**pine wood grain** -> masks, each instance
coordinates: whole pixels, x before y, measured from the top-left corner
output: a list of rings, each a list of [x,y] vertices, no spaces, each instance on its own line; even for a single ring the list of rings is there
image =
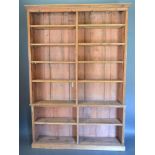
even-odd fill
[[[116,150],[124,150],[125,106],[126,65],[127,55],[128,8],[130,4],[71,4],[61,5],[46,5],[26,6],[27,12],[28,40],[29,70],[30,102],[32,117],[32,134],[33,140],[32,147],[37,148],[67,149]]]

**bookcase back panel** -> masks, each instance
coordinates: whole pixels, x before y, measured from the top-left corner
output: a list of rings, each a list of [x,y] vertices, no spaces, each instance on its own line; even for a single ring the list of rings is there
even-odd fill
[[[94,107],[81,107],[80,110],[79,117],[82,118],[117,118],[117,109],[115,108],[110,108]]]
[[[35,63],[32,67],[32,72],[33,76],[32,74],[33,79],[37,79],[54,80],[60,80],[58,79],[62,80],[64,79],[65,80],[71,80],[75,79],[75,65],[73,64],[39,64],[35,65]]]
[[[113,100],[113,101],[117,100],[117,91],[118,87],[116,83],[83,83],[79,84],[79,100],[89,100],[87,101],[91,100],[95,101],[99,100],[103,101],[104,100]]]
[[[81,61],[123,61],[123,47],[121,46],[89,46],[87,47],[79,47],[78,60]]]
[[[74,84],[68,83],[34,83],[33,86],[33,101],[50,100],[75,100],[75,86],[72,85]]]
[[[53,143],[59,145],[59,143],[61,147],[63,144],[76,144],[76,138],[73,136],[38,136],[37,141],[38,142],[41,144],[44,144],[48,145],[49,144],[50,146],[51,142],[53,145]],[[55,147],[54,148],[55,150]]]
[[[124,39],[123,40],[122,36],[124,32],[124,29],[122,28],[104,28],[100,29],[95,28],[91,29],[91,28],[89,29],[79,29],[79,35],[82,34],[83,34],[83,35],[79,37],[79,42],[82,43],[80,42],[91,43],[104,43],[102,42],[108,43],[112,42],[113,43],[123,43]]]
[[[31,24],[34,25],[46,25],[50,24],[53,25],[51,24],[55,25],[53,24],[58,25],[64,25],[67,24],[65,25],[69,24],[71,25],[75,24],[75,13],[73,12],[64,12],[66,13],[60,12],[62,13],[58,12],[52,13],[53,12],[48,12],[46,13],[32,13],[31,18]]]
[[[125,12],[121,11],[115,11],[111,12],[107,11],[101,12],[97,11],[99,12],[92,11],[94,12],[79,12],[79,24],[121,24],[125,23]]]
[[[40,136],[59,136],[57,137],[62,136],[74,136],[72,137],[76,136],[76,126],[68,125],[63,125],[63,128],[62,125],[36,125],[35,127],[37,135],[36,134],[36,138]]]
[[[49,46],[45,46],[40,47],[33,47],[32,50],[32,61],[75,61],[75,48],[74,46],[72,47],[63,46],[65,47],[52,46],[48,47]]]
[[[76,121],[76,110],[75,108],[67,107],[36,107],[35,109],[34,107],[35,120],[39,118],[63,118],[67,117],[65,118],[69,118],[73,119],[73,117]]]
[[[75,43],[75,30],[63,29],[53,29],[45,30],[39,29],[35,29],[30,32],[33,33],[33,37],[31,43]]]
[[[79,129],[79,135],[82,137],[116,137],[116,128],[115,126],[107,125],[99,125],[101,126],[95,125],[87,125],[83,126],[80,126]]]
[[[82,79],[91,80],[95,79],[98,80],[122,80],[123,78],[122,73],[121,75],[120,69],[122,69],[123,65],[113,63],[111,64],[95,63],[97,64],[81,64],[79,65],[79,69],[78,74],[79,80],[84,80]]]

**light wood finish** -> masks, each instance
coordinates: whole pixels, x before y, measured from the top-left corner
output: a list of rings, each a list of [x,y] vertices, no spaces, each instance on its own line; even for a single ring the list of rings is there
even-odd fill
[[[78,45],[83,46],[116,46],[125,45],[125,43],[78,43]],[[31,43],[31,46],[73,46],[76,44],[72,43],[48,43],[44,44],[40,43]]]
[[[125,26],[125,24],[79,24],[79,28],[120,28]]]
[[[77,62],[63,61],[31,61],[32,64],[37,64],[38,63],[42,64],[47,63],[56,64],[60,63],[65,64],[71,63],[69,64],[74,64]],[[123,63],[123,61],[78,61],[78,63]]]
[[[79,124],[82,125],[89,125],[87,124],[92,125],[102,125],[100,124],[104,125],[102,124],[107,125],[113,125],[122,126],[122,124],[119,120],[115,119],[108,119],[94,118],[80,118],[79,120]]]
[[[125,97],[126,75],[127,47],[128,17],[128,8],[130,4],[57,4],[53,5],[26,5],[27,13],[28,43],[29,71],[30,103],[32,116],[32,137],[33,141],[32,148],[70,149],[103,150],[125,150],[124,143],[125,117]]]
[[[57,63],[64,64],[75,64],[77,62],[65,61],[31,61],[32,64],[45,64],[43,63],[52,64],[59,64]]]
[[[42,144],[47,143],[60,143],[61,144],[65,143],[74,144],[75,143],[75,139],[73,137],[65,136],[67,137],[63,136],[59,137],[53,136],[49,137],[51,136],[39,136],[38,139],[38,143],[44,143]]]
[[[119,80],[79,80],[79,84],[80,82],[85,83],[123,83],[123,81]]]
[[[32,82],[36,82],[37,83],[41,82],[42,83],[51,83],[49,82],[54,83],[62,83],[75,82],[75,80],[32,80]]]
[[[131,4],[122,3],[116,4],[110,4],[106,3],[108,4],[57,4],[41,5],[25,5],[26,9],[31,12],[52,12],[50,11],[55,12],[66,12],[83,11],[124,11],[128,9],[128,8]]]
[[[78,61],[78,63],[123,63],[123,61]]]
[[[111,28],[109,27],[114,28],[120,28],[125,26],[125,24],[79,24],[78,27],[81,28],[106,28],[108,27]],[[41,29],[48,28],[74,28],[77,26],[75,25],[30,25],[31,28],[39,28],[37,29],[43,28]]]
[[[75,25],[30,25],[31,28],[41,29],[52,28],[75,28]]]
[[[60,100],[51,100],[49,101],[39,101],[35,102],[32,104],[29,105],[32,106],[38,106],[43,107],[50,106],[48,107],[52,106],[56,106],[54,107],[60,106],[64,107],[65,106],[70,106],[74,107],[78,106],[82,107],[86,106],[84,107],[92,107],[90,106],[99,107],[108,107],[123,108],[126,106],[121,103],[117,101],[78,101],[79,104],[77,106],[76,101],[72,100],[74,101]]]
[[[31,46],[74,46],[76,44],[72,43],[31,43]]]
[[[78,30],[79,32],[78,27],[78,15],[79,17],[77,10],[76,13],[76,105],[78,105]],[[76,133],[77,131],[76,141],[78,145],[79,143],[79,109],[77,106],[77,126]]]
[[[124,59],[125,65],[124,63],[123,78],[125,82],[126,80],[126,71],[127,57],[127,49],[128,35],[128,11],[126,11],[125,16],[125,23],[126,23],[124,36],[121,37],[124,37],[124,41],[126,42],[126,46],[124,48]],[[124,140],[125,128],[125,109],[123,109],[123,113],[122,117],[123,121],[123,127],[122,130],[121,128],[122,132],[121,134],[118,130],[118,136],[122,143],[123,144],[124,144]],[[123,103],[125,104],[125,96],[126,90],[126,86],[124,83],[123,87],[122,98]]]
[[[125,43],[79,43],[80,46],[116,46],[125,45]]]
[[[31,62],[30,64],[31,60],[31,53],[30,42],[31,38],[30,33],[30,25],[29,27],[30,23],[30,14],[28,10],[27,12],[27,24],[28,38],[28,53],[29,67],[29,89],[30,101],[30,105],[33,101],[32,96],[32,81],[31,66]],[[35,141],[35,131],[34,122],[33,124],[34,120],[34,112],[33,107],[31,107],[32,121],[32,138],[34,143]]]
[[[124,105],[123,104],[118,102],[119,101],[79,101],[79,106],[83,106],[90,107],[88,106],[93,106],[97,107],[95,106],[109,107],[116,107],[114,108],[124,107]]]
[[[39,119],[35,120],[35,124],[57,124],[62,125],[60,124],[64,125],[65,124],[76,125],[76,121],[74,119],[70,118],[64,118],[56,117],[58,118],[54,117],[56,118],[51,118],[47,117],[49,118],[45,117],[47,118],[37,118]]]
[[[53,106],[57,107],[58,106],[64,107],[65,106],[75,106],[76,105],[76,101],[74,100],[68,100],[70,101],[64,100],[42,100],[44,101],[39,101],[35,102],[32,104],[29,105],[32,106],[37,106],[44,107],[49,106],[49,107]]]
[[[106,143],[103,145],[107,145],[110,144],[111,146],[111,144],[118,145],[119,145],[119,143],[117,139],[115,138],[108,137],[106,138],[100,137],[102,138],[98,137],[80,137],[80,143],[83,144],[91,144],[91,143],[95,145],[99,144],[102,145],[104,144],[102,143]]]
[[[110,138],[112,137],[106,138],[96,138],[84,137],[80,137],[80,142],[77,146],[75,143],[75,138],[73,137],[55,137],[45,136],[41,136],[37,139],[39,140],[35,143],[32,143],[32,147],[35,148],[55,149],[75,149],[92,150],[103,150],[120,151],[125,151],[125,147],[119,143],[119,141],[115,138]]]

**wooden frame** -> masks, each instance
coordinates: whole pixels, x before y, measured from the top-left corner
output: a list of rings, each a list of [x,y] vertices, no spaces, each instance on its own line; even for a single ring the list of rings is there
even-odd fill
[[[29,72],[30,103],[32,114],[32,136],[33,142],[31,147],[35,148],[66,149],[116,150],[121,151],[125,150],[124,139],[125,117],[125,94],[126,76],[127,44],[128,22],[128,8],[131,4],[78,4],[74,5],[68,4],[56,4],[52,5],[26,5],[27,13],[28,41]]]

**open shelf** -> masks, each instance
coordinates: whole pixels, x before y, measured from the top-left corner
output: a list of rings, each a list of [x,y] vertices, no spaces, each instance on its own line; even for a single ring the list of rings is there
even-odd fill
[[[125,26],[125,24],[79,24],[79,26],[78,24],[79,28],[121,28]]]
[[[122,126],[122,124],[118,119],[110,118],[80,118],[79,121],[79,125],[89,125],[87,124],[92,125],[104,125],[102,124],[107,125],[111,125]]]
[[[79,24],[81,25],[86,24],[90,25],[88,24],[94,24],[109,25],[115,25],[124,24],[125,22],[125,12],[121,11],[117,11],[113,10],[114,11],[107,10],[103,10],[105,11],[83,11],[79,12]]]
[[[123,24],[79,24],[78,27],[81,28],[121,28],[127,25]],[[74,28],[77,26],[75,25],[30,25],[31,28],[41,29],[54,28],[66,28],[66,29],[70,28]]]
[[[122,119],[121,117],[123,113],[123,109],[119,107],[120,108],[112,107],[97,107],[93,106],[89,107],[90,106],[79,107],[79,125],[84,126],[83,128],[83,130],[86,125],[86,131],[87,129],[94,134],[98,131],[100,126],[101,126],[101,130],[105,129],[106,132],[107,130],[110,134],[110,132],[114,134],[115,126],[123,126]],[[106,128],[110,126],[113,129],[111,130],[108,131],[108,128]],[[82,129],[81,132],[85,133]],[[106,136],[109,134],[107,133],[105,134],[108,134],[104,136]],[[114,132],[111,132],[112,131]]]
[[[123,83],[123,81],[121,80],[78,80],[79,83]]]
[[[123,83],[123,81],[119,80],[78,80],[79,83]],[[47,83],[64,83],[73,82],[77,82],[74,80],[42,80],[36,79],[38,80],[32,80],[33,83],[40,83],[38,82]]]
[[[75,137],[67,136],[60,136],[62,137],[56,136],[46,136],[42,135],[38,137],[36,143],[38,143],[45,144],[43,143],[47,144],[45,143],[58,144],[65,144],[63,143],[67,144],[65,143],[70,144],[75,144],[76,142],[76,138]]]
[[[31,28],[40,29],[44,29],[51,28],[55,29],[56,28],[65,28],[66,29],[70,28],[74,28],[77,26],[73,25],[30,25]]]
[[[110,145],[114,146],[112,145],[116,146],[120,146],[121,145],[118,139],[114,137],[80,137],[79,139],[79,143],[82,145],[96,145],[107,146],[109,145],[112,146]]]
[[[75,12],[52,12],[48,11],[50,12],[32,12],[31,15],[30,25],[55,25],[53,26],[62,25],[75,25]]]
[[[47,143],[56,144],[65,143],[63,142],[70,144],[76,143],[76,127],[75,125],[67,124],[62,124],[64,125],[60,124],[35,124],[35,129],[37,132],[36,136],[35,137],[35,142],[38,143],[42,143],[40,144]]]
[[[127,43],[78,43],[79,46],[122,46],[126,44]]]
[[[94,64],[99,63],[118,63],[122,64],[124,62],[122,61],[78,61],[78,63],[86,64],[89,63],[87,64],[92,63]]]
[[[75,46],[75,43],[31,43],[31,46]]]
[[[31,61],[32,64],[75,64],[77,62],[65,61]]]
[[[118,139],[114,137],[80,137],[79,142],[79,144],[84,145],[101,145],[106,146],[108,145],[121,146],[121,145]],[[41,135],[43,136],[39,136],[36,142],[37,143],[41,143],[41,144],[45,143],[60,144],[68,143],[69,144],[74,144],[76,143],[76,139],[75,137],[63,136],[60,137],[56,136],[45,136]]]
[[[119,101],[80,101],[79,99],[78,104],[78,106],[83,107],[92,107],[90,106],[99,107],[97,106],[101,107],[99,106],[104,107],[108,107],[123,108],[125,107],[125,105],[120,103]],[[70,101],[64,100],[48,100],[50,101],[45,100],[43,101],[38,101],[31,104],[29,105],[34,106],[39,106],[43,107],[46,106],[44,107],[49,106],[49,107],[52,106],[63,106],[61,107],[68,106],[74,106],[72,107],[76,106],[76,101],[74,100]]]
[[[72,63],[76,62],[75,59],[75,46],[32,46],[31,49],[31,62],[38,63],[50,63],[52,64],[61,62],[59,63]]]
[[[79,46],[122,46],[126,44],[127,43],[78,43]],[[75,43],[31,43],[31,46],[75,46]]]
[[[120,108],[126,106],[117,101],[79,101],[78,104],[79,102],[79,106],[87,107],[92,106],[96,107],[97,106],[107,107],[111,107]]]
[[[57,124],[64,125],[65,124],[76,125],[76,120],[75,120],[71,118],[67,118],[63,117],[65,118],[59,117],[53,117],[55,118],[47,117],[49,118],[45,117],[47,118],[37,118],[39,119],[35,120],[35,124]]]
[[[75,106],[76,103],[75,100],[70,101],[64,100],[45,100],[41,101],[38,101],[31,104],[29,105],[34,106]]]
[[[74,64],[77,62],[65,61],[31,61],[32,64],[60,64],[58,63],[63,64]],[[87,64],[91,63],[95,63],[93,64],[100,63],[118,63],[122,64],[124,62],[122,61],[78,61],[78,63],[89,63]]]
[[[73,103],[75,103],[76,96],[75,95],[75,83],[71,83],[67,81],[68,82],[61,82],[57,81],[59,82],[34,82],[33,81],[32,86],[35,91],[33,91],[33,99],[31,103],[35,105],[45,105],[49,106],[56,105],[60,105],[62,104],[67,106],[68,105],[73,105]]]
[[[75,82],[75,80],[41,80],[37,79],[39,80],[32,80],[33,83],[66,83]]]
[[[79,138],[79,142],[80,143],[76,144],[76,137],[66,137],[46,136],[39,136],[36,142],[33,142],[32,145],[33,148],[38,148],[55,149],[70,149],[95,150],[106,150],[121,151],[125,151],[125,149],[124,145],[120,143],[118,139],[114,137],[96,137],[98,138],[92,137],[81,137]]]

